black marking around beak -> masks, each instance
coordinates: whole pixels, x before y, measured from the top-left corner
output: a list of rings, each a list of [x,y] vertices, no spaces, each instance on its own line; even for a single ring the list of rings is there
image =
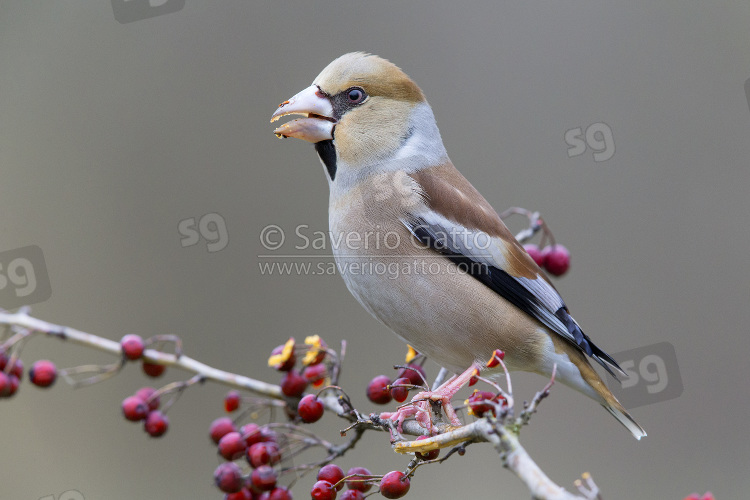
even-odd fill
[[[332,140],[326,140],[315,143],[315,149],[326,168],[329,176],[332,181],[335,179],[337,169],[336,150]]]

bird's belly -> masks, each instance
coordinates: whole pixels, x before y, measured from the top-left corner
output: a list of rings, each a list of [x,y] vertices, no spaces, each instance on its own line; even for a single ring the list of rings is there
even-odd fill
[[[334,253],[340,273],[353,296],[374,316],[390,328],[405,341],[440,364],[455,371],[464,370],[475,361],[487,361],[495,348],[506,351],[506,360],[510,368],[536,371],[539,350],[547,340],[540,325],[470,275],[464,273],[452,262],[431,250],[422,248],[405,227],[398,223],[376,225],[383,235],[390,235],[389,245],[370,245],[368,249],[334,248]],[[331,221],[332,234],[360,231],[362,226],[345,218]],[[356,240],[366,237],[362,234]]]

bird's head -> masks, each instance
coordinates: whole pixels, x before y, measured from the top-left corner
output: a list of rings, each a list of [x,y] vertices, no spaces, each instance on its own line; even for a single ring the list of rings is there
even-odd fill
[[[358,177],[380,165],[407,155],[412,156],[428,146],[421,136],[418,147],[409,147],[408,140],[416,135],[426,135],[439,144],[438,150],[444,151],[431,110],[420,88],[396,65],[380,57],[360,52],[355,52],[341,56],[329,64],[315,79],[312,85],[281,104],[273,115],[271,122],[288,115],[304,116],[283,124],[273,131],[279,137],[293,137],[314,143],[332,181],[345,170]]]

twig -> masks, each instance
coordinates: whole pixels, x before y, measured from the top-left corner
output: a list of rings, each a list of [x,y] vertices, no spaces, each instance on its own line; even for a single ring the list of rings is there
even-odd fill
[[[584,472],[582,475],[582,479],[577,479],[574,483],[577,488],[583,495],[587,500],[601,500],[600,491],[598,487],[594,482],[589,472]]]
[[[251,391],[257,394],[276,399],[285,399],[279,386],[271,384],[241,375],[214,368],[183,354],[179,356],[151,349],[145,349],[143,356],[147,361],[177,368],[190,372],[201,375],[206,379],[232,387]],[[33,317],[22,311],[14,313],[0,312],[0,325],[5,325],[19,327],[29,330],[29,334],[44,333],[77,344],[82,345],[120,357],[122,353],[119,342],[67,327],[47,322]],[[0,348],[10,345],[15,336],[8,339]]]
[[[516,420],[516,424],[519,429],[524,425],[528,425],[531,417],[536,411],[538,406],[542,399],[546,398],[550,393],[549,391],[554,383],[556,375],[557,364],[554,363],[552,373],[549,381],[542,390],[536,393],[530,404],[528,404],[518,417]]]
[[[439,372],[432,386],[433,390],[443,384],[450,374],[450,373],[446,368],[442,367],[441,367]]]

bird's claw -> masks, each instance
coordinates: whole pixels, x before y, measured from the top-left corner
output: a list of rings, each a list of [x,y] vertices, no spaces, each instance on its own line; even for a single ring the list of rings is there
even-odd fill
[[[417,393],[410,403],[400,408],[395,412],[384,412],[379,415],[384,419],[390,419],[396,423],[396,429],[399,433],[403,431],[403,422],[408,418],[413,416],[419,425],[428,430],[431,434],[437,432],[432,417],[432,402],[439,403],[449,420],[452,426],[459,426],[463,425],[451,404],[449,397],[438,392],[427,392]]]

